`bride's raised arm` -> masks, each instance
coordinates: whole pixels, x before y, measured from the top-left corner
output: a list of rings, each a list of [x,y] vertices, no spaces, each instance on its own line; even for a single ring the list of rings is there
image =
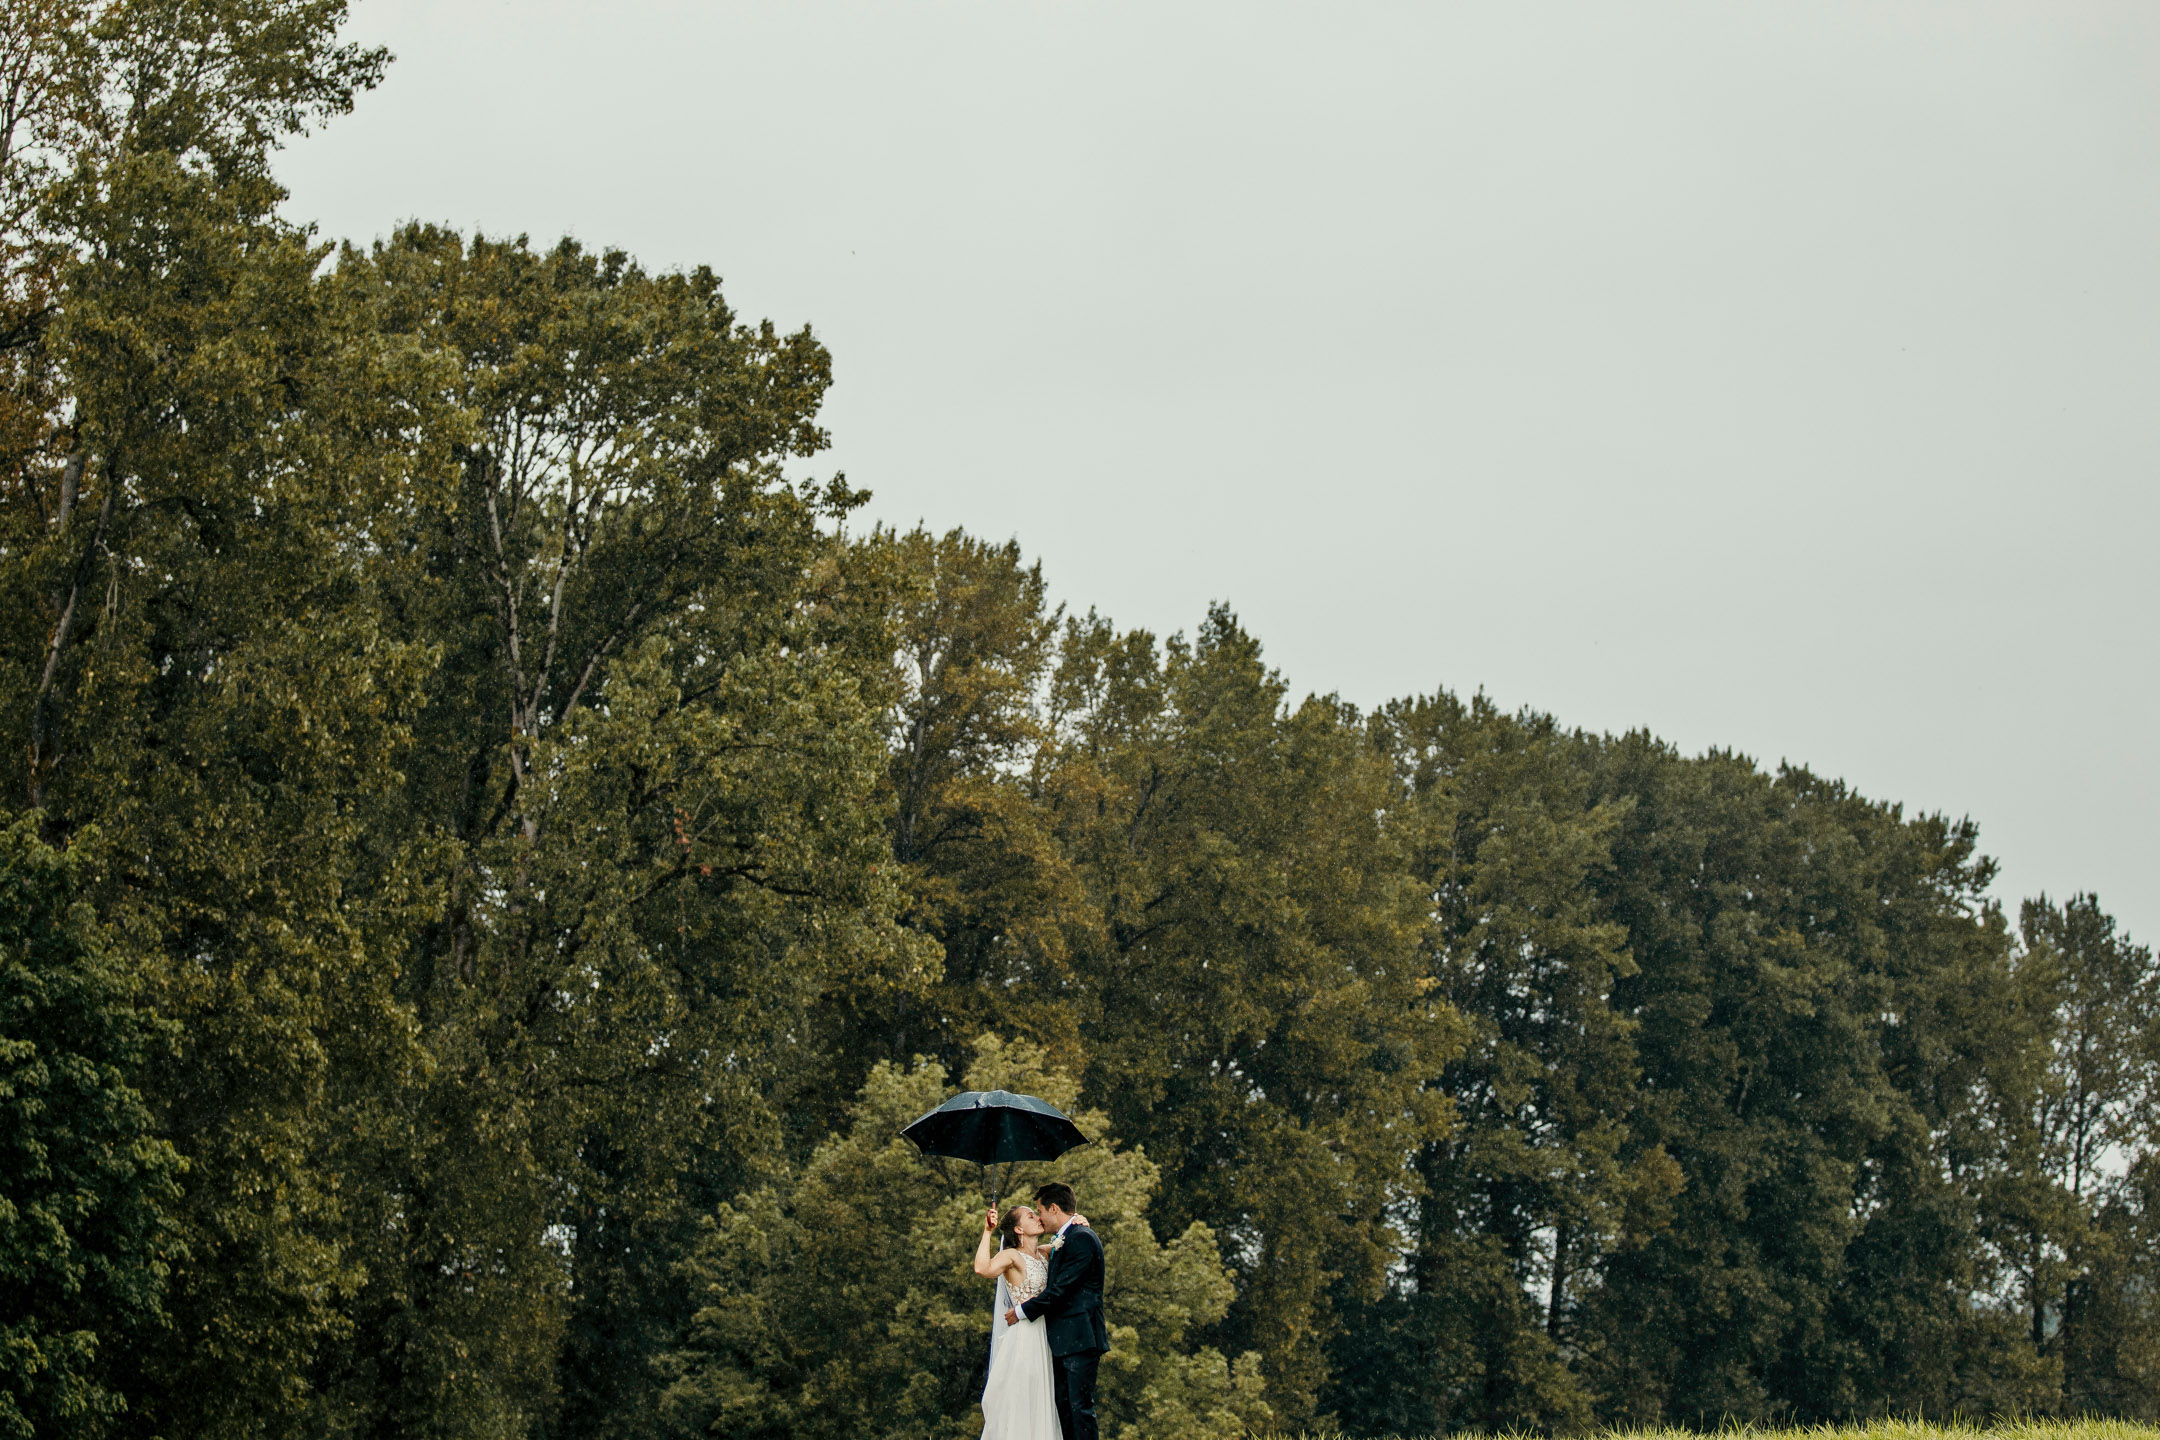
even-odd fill
[[[983,1278],[993,1277],[1013,1263],[1012,1254],[992,1248],[996,1238],[997,1210],[993,1207],[987,1211],[983,1230],[973,1262],[974,1273]]]

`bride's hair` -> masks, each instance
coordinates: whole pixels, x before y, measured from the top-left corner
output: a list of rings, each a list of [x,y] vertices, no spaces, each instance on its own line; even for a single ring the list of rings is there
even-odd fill
[[[1024,1207],[1016,1205],[1006,1212],[999,1222],[998,1231],[1000,1238],[999,1250],[1017,1247],[1019,1243],[1017,1228],[1017,1221]]]

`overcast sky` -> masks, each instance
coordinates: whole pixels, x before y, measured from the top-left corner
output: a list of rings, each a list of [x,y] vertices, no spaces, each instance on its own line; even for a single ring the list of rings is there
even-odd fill
[[[2137,935],[2160,940],[2160,648],[2160,476],[2160,4],[2125,3],[1522,3],[707,3],[355,0],[353,35],[396,52],[386,84],[283,160],[294,215],[364,241],[409,218],[624,247],[655,268],[712,263],[745,316],[813,326],[837,357],[827,461],[875,492],[873,517],[1020,539],[1065,602],[1163,633],[1192,628],[1212,599],[1233,604],[1297,692],[1334,691],[1363,705],[1440,686],[1550,711],[1566,723],[1803,762],[1914,809],[1973,815],[2005,869],[2002,897],[2093,888]]]

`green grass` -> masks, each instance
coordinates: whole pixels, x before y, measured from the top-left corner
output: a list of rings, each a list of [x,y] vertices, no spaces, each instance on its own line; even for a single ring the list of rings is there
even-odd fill
[[[1887,1420],[1848,1426],[1823,1425],[1785,1428],[1737,1424],[1706,1431],[1671,1428],[1622,1429],[1598,1432],[1591,1440],[2160,1440],[2160,1427],[2122,1421],[2095,1419],[2072,1421],[2001,1421],[1981,1423]],[[1257,1437],[1253,1440],[1348,1440],[1336,1434],[1312,1432],[1294,1436],[1287,1433]],[[1485,1440],[1535,1440],[1529,1435],[1501,1434]],[[1393,1436],[1386,1440],[1438,1440],[1442,1437]],[[1468,1440],[1467,1431],[1450,1440]]]

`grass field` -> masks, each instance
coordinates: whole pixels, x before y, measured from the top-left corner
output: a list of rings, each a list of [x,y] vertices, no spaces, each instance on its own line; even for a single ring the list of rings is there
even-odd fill
[[[2004,1421],[1988,1423],[1934,1423],[1896,1420],[1853,1426],[1816,1426],[1785,1428],[1736,1424],[1711,1431],[1668,1428],[1600,1431],[1592,1440],[2160,1440],[2160,1427],[2113,1420],[2052,1421]],[[1345,1440],[1323,1431],[1300,1435],[1282,1434],[1254,1438],[1258,1440]],[[1437,1440],[1441,1437],[1396,1436],[1387,1440]],[[1491,1436],[1487,1440],[1532,1440],[1529,1436]],[[1468,1440],[1468,1432],[1459,1432],[1449,1440]]]

